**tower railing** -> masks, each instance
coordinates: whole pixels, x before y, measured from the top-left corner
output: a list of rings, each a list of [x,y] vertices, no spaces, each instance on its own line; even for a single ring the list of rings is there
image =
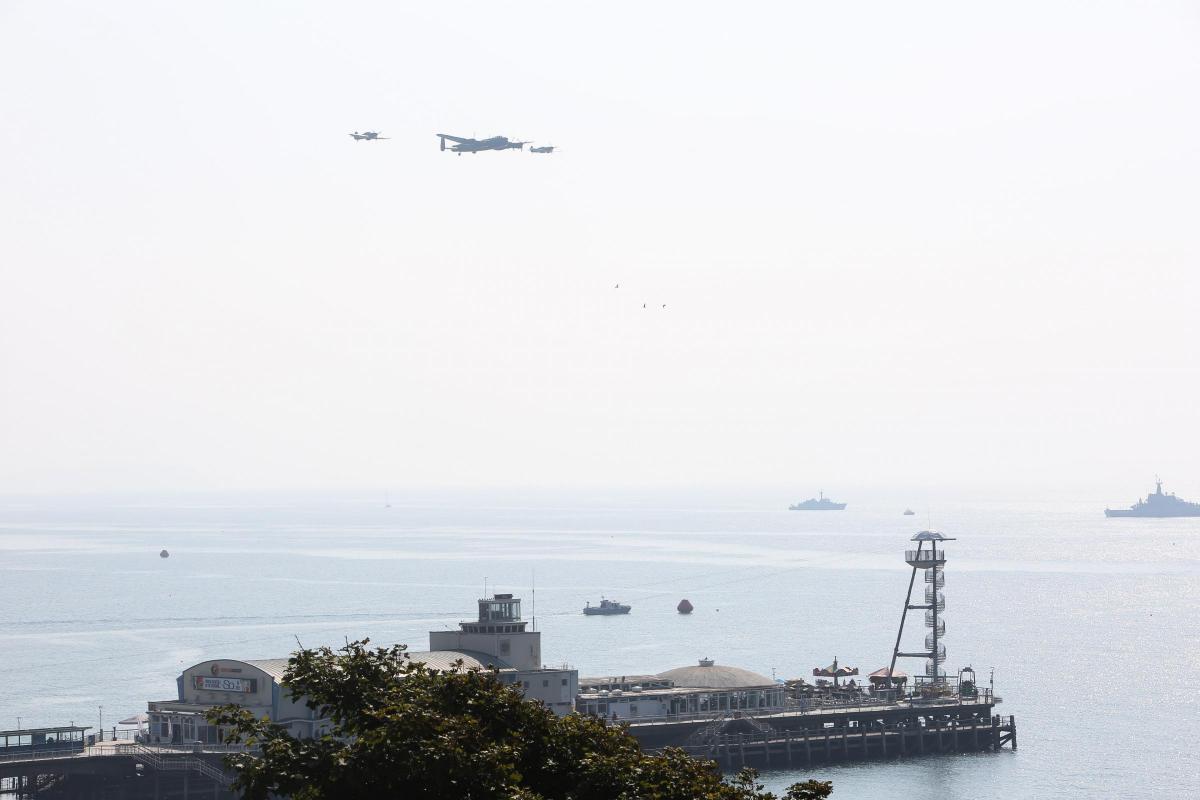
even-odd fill
[[[935,553],[925,549],[918,550],[905,550],[905,560],[911,566],[924,569],[937,565],[943,565],[946,560],[946,556],[944,552],[940,550]]]

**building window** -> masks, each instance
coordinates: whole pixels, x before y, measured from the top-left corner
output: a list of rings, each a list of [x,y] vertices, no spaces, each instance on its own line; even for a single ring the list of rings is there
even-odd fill
[[[544,680],[543,681],[543,687],[545,688],[549,686],[549,681],[550,680],[546,679]]]
[[[566,678],[562,678],[564,679],[561,679],[561,684],[562,686],[566,686],[568,685],[568,681]]]

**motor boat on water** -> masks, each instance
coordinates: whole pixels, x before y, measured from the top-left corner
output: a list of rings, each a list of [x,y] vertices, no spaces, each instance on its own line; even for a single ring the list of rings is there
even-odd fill
[[[628,614],[631,610],[631,606],[603,598],[598,606],[592,606],[589,602],[582,611],[586,615],[613,615]]]

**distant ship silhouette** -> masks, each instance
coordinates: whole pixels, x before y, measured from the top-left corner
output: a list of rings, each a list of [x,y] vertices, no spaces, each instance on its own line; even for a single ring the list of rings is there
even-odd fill
[[[789,510],[797,511],[802,510],[845,510],[847,503],[838,503],[824,497],[823,492],[820,492],[818,498],[811,498],[805,501],[789,506]]]
[[[1189,502],[1178,498],[1173,494],[1163,494],[1161,480],[1156,479],[1156,491],[1127,509],[1105,509],[1105,517],[1143,517],[1154,518],[1177,517],[1200,517],[1200,503]]]

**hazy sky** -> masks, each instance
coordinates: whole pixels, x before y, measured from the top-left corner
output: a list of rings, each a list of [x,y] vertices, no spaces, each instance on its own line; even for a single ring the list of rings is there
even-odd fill
[[[1200,499],[1200,9],[1195,2],[365,3],[0,1],[0,491],[444,486],[791,485],[797,497],[850,486],[1015,486],[1047,480],[1120,489],[1128,502],[1160,472],[1181,495]],[[435,132],[522,137],[562,148],[550,157],[512,151],[458,157],[438,150]],[[353,142],[347,132],[380,129],[389,142]]]

